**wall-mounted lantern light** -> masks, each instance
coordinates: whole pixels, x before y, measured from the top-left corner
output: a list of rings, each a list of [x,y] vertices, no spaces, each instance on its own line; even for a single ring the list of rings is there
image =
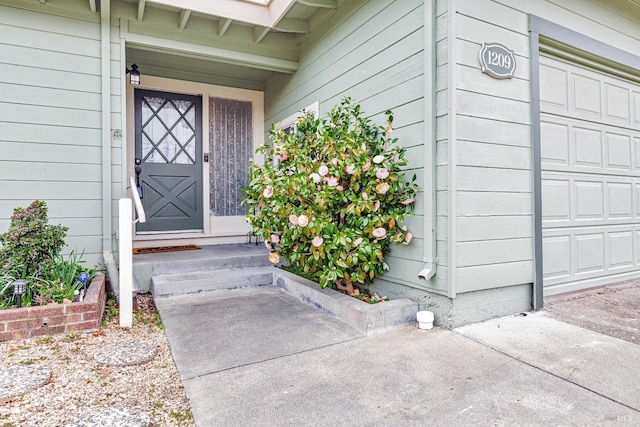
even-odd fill
[[[130,84],[133,85],[139,85],[140,83],[140,72],[138,71],[138,67],[135,63],[131,65],[131,69],[132,70],[126,69],[126,74],[127,72],[130,76]]]
[[[16,298],[17,309],[21,307],[22,300],[22,296],[26,291],[27,284],[27,280],[21,279],[20,279],[13,282],[14,290],[14,294]]]

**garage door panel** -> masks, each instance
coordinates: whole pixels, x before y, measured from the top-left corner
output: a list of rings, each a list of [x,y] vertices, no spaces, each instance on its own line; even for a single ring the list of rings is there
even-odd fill
[[[607,132],[605,137],[607,154],[606,159],[607,157],[606,167],[613,169],[622,169],[630,171],[632,167],[632,163],[634,147],[631,142],[631,135],[616,134]]]
[[[570,139],[570,128],[568,124],[563,124],[544,122],[541,125],[541,154],[543,163],[547,163],[565,165],[569,165]]]
[[[640,221],[640,178],[627,179],[620,177],[564,173],[544,171],[542,175],[542,219],[543,229],[547,229],[562,226],[600,226],[630,224]]]
[[[586,181],[574,179],[571,186],[572,199],[575,200],[575,214],[572,219],[574,222],[586,220],[604,220],[604,206],[603,202],[604,198],[603,183],[596,181]]]
[[[573,96],[569,95],[572,100],[573,111],[577,116],[596,117],[600,117],[601,113],[601,82],[596,79],[574,72],[568,76],[573,83]]]
[[[608,200],[607,219],[633,219],[633,183],[616,183],[608,182],[607,185]]]
[[[571,236],[566,235],[560,236],[553,236],[544,240],[543,247],[543,255],[544,275],[545,283],[550,279],[562,280],[570,277],[572,272],[571,263]]]
[[[567,179],[545,179],[542,184],[543,203],[542,208],[543,222],[551,222],[555,223],[562,222],[571,222],[570,193],[571,180]]]
[[[582,166],[590,168],[596,168],[601,169],[603,165],[603,155],[602,132],[597,129],[592,129],[575,126],[573,128],[575,160],[574,165],[578,167]]]
[[[575,119],[563,118],[547,114],[541,114],[541,158],[543,170],[576,171],[574,172],[640,177],[640,130],[630,130],[596,123],[580,121]]]
[[[540,64],[540,101],[541,105],[545,105],[549,108],[553,108],[565,112],[568,108],[568,71],[560,67],[549,64]]]
[[[544,273],[543,278],[545,295],[551,295],[626,279],[632,276],[637,276],[640,265],[640,258],[638,251],[640,244],[640,225],[631,226],[622,226],[560,228],[543,231],[543,257]]]
[[[605,120],[617,122],[628,123],[631,116],[630,106],[631,89],[628,87],[621,87],[613,84],[605,83],[605,101],[606,99],[605,107]]]
[[[541,57],[540,72],[540,101],[541,111],[561,116],[633,129],[640,121],[640,91],[637,84],[619,78],[553,58]]]
[[[605,269],[605,252],[604,233],[592,233],[590,234],[580,234],[574,236],[575,245],[572,246],[575,250],[575,257],[576,263],[575,270],[575,274],[594,273],[602,273]]]
[[[623,231],[617,232],[608,233],[609,254],[608,265],[610,269],[614,269],[634,266],[634,252],[633,235],[635,234],[630,231]]]

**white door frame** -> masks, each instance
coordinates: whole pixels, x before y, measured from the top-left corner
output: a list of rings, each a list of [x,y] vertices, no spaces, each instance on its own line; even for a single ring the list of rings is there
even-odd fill
[[[133,168],[135,132],[134,109],[134,89],[138,88],[196,95],[202,96],[202,118],[203,127],[202,132],[203,156],[209,153],[209,97],[223,98],[251,102],[253,106],[253,141],[254,151],[263,142],[264,134],[264,93],[260,91],[228,87],[159,77],[142,75],[140,85],[135,86],[126,85],[127,142],[126,153],[126,164],[127,176],[133,176]],[[220,230],[213,230],[211,217],[209,211],[210,201],[209,168],[207,162],[202,167],[203,178],[203,231],[198,233],[159,232],[154,234],[134,235],[134,241],[148,241],[175,240],[211,238],[218,238],[222,242],[230,242],[249,232],[249,226],[243,221],[229,220],[230,227]],[[258,162],[263,162],[262,156],[254,154],[254,159]]]

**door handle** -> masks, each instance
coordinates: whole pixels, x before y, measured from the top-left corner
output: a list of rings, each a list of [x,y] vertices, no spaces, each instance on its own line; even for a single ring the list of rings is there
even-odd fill
[[[141,200],[143,197],[143,193],[142,188],[140,182],[141,166],[141,159],[139,158],[135,158],[135,163],[136,165],[134,171],[135,169],[136,179],[136,183],[138,194]]]

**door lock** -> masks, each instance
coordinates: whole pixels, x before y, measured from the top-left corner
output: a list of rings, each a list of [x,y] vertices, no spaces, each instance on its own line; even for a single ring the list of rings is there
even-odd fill
[[[204,162],[207,163],[209,162],[209,153],[204,153]]]

